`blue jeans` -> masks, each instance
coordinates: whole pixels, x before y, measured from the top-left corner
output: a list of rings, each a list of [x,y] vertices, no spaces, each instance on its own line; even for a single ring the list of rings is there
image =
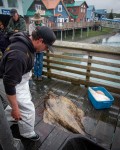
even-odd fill
[[[43,57],[44,53],[42,52],[40,53],[36,53],[34,65],[34,75],[37,77],[41,77],[42,76],[43,64]]]

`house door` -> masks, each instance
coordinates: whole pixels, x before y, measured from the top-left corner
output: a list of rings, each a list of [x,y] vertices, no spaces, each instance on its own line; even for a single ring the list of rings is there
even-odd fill
[[[58,27],[61,27],[64,21],[64,18],[58,18],[57,20],[58,24],[57,22]]]

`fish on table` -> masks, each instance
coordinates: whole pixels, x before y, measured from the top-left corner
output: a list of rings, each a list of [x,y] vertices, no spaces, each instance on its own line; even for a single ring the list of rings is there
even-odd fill
[[[74,133],[80,133],[84,135],[85,135],[84,127],[82,123],[82,119],[84,118],[84,111],[83,113],[82,109],[78,108],[72,101],[67,98],[63,96],[59,96],[50,91],[47,95],[44,101],[44,104],[45,108],[43,118],[44,122],[55,125],[57,125],[61,126],[70,131]]]

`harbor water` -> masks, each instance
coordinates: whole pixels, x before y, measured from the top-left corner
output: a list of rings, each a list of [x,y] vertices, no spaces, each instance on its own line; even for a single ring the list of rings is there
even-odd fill
[[[105,45],[117,47],[120,47],[120,33],[118,33],[114,35],[107,38],[102,39],[102,42],[99,44]]]

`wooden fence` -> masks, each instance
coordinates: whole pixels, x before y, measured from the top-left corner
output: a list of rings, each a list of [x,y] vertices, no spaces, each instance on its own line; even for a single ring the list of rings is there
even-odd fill
[[[77,84],[87,86],[85,87],[92,86],[102,86],[106,87],[109,91],[119,94],[120,92],[120,52],[119,48],[109,47],[100,46],[91,44],[83,44],[72,42],[62,42],[58,41],[54,44],[55,48],[55,52],[54,54],[47,52],[45,57],[44,58],[44,69],[43,74],[50,78],[54,78],[59,79],[70,82],[74,84]]]
[[[55,49],[55,53],[51,53],[47,52],[45,57],[44,58],[44,69],[43,74],[48,77],[50,78],[54,78],[59,79],[70,82],[74,84],[83,85],[87,87],[90,86],[102,86],[106,87],[109,91],[119,94],[120,94],[120,49],[118,48],[112,47],[108,47],[92,44],[84,44],[73,42],[66,42],[56,41],[54,45]]]
[[[101,21],[101,26],[109,28],[117,29],[120,30],[120,22],[115,22],[105,21]]]
[[[57,22],[57,23],[50,26],[53,30],[65,30],[74,29],[72,28],[77,29],[91,27],[96,23],[92,22]]]

